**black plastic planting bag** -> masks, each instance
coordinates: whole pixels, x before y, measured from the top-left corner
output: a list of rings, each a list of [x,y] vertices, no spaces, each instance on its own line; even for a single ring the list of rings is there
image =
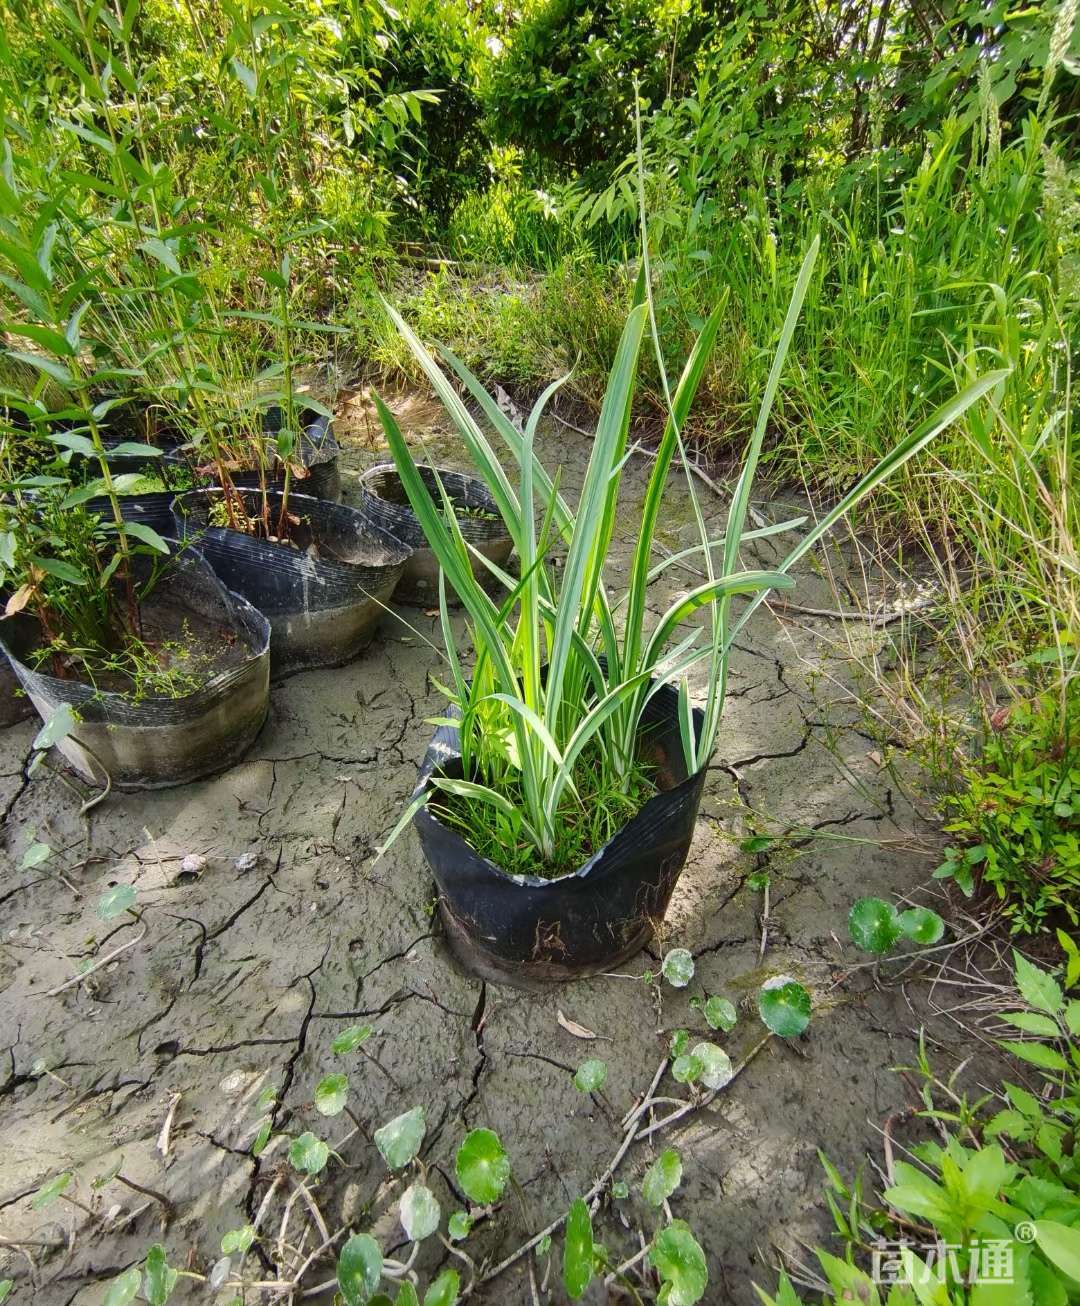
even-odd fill
[[[167,490],[134,495],[122,495],[118,497],[122,518],[128,522],[145,524],[166,540],[176,532],[170,507],[176,492]],[[107,497],[96,497],[87,501],[85,506],[88,511],[100,515],[108,521],[112,521],[112,506]]]
[[[88,780],[101,784],[107,775],[115,787],[152,788],[183,783],[223,769],[238,760],[254,740],[267,714],[269,687],[269,626],[265,618],[241,597],[226,590],[206,562],[190,550],[175,556],[142,608],[144,614],[155,605],[168,605],[215,637],[236,643],[244,652],[237,664],[213,676],[195,691],[180,697],[134,697],[31,669],[27,660],[42,638],[36,623],[0,621],[0,641],[23,688],[46,722],[64,704],[74,708],[78,719],[71,733],[56,745],[73,767]]]
[[[336,502],[340,501],[342,491],[340,470],[338,461],[340,450],[331,428],[331,419],[306,408],[299,413],[301,428],[297,449],[298,461],[306,468],[307,474],[292,484],[304,495]],[[263,421],[263,429],[271,438],[279,431],[284,421],[283,411],[277,406],[266,411]],[[237,474],[236,484],[243,488],[258,488],[260,481],[258,471],[248,471]],[[269,483],[277,489],[283,483],[284,473],[279,464],[270,477]],[[274,449],[272,440],[269,453]]]
[[[366,470],[359,480],[360,509],[371,519],[413,550],[405,568],[395,596],[399,601],[424,605],[438,602],[439,563],[409,502],[394,464],[380,464]],[[483,481],[476,477],[447,469],[419,466],[417,470],[437,505],[442,503],[435,472],[457,511],[457,519],[463,538],[475,549],[502,567],[510,558],[513,544],[493,498]],[[488,576],[481,563],[473,563],[474,571],[482,581]]]
[[[18,676],[6,653],[0,649],[0,728],[15,724],[33,716],[35,712],[34,705],[22,690]],[[18,613],[5,619],[12,630],[23,626],[29,635],[37,633],[37,622],[26,613]],[[0,613],[8,596],[0,595]]]
[[[649,702],[642,717],[640,756],[656,767],[655,781],[659,790],[623,828],[575,872],[550,881],[537,876],[512,876],[476,851],[426,806],[413,817],[422,848],[436,879],[442,918],[455,953],[468,968],[485,978],[526,986],[545,981],[562,980],[612,969],[643,948],[663,918],[689,850],[706,775],[705,768],[688,775],[679,734],[676,690],[664,685]],[[438,790],[429,784],[432,773],[462,777],[457,728],[440,726],[422,763],[416,794],[430,788],[437,803]],[[703,716],[695,711],[695,729],[700,730]]]
[[[172,508],[178,531],[198,541],[199,548],[224,584],[243,596],[268,618],[272,629],[271,653],[273,674],[280,675],[299,670],[340,665],[359,653],[370,641],[397,584],[410,551],[357,510],[301,494],[289,494],[288,510],[301,524],[293,528],[297,546],[261,539],[232,529],[208,525],[211,505],[223,503],[221,490],[195,490],[177,497]],[[262,510],[262,495],[257,491],[244,491],[244,502],[250,515]],[[280,512],[281,494],[271,490],[266,494],[272,523]]]

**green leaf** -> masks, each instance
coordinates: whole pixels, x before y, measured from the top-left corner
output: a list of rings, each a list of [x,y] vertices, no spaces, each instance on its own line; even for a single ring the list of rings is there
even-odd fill
[[[163,538],[152,528],[147,524],[139,522],[125,521],[123,527],[125,535],[134,537],[166,556],[170,551],[169,546]]]
[[[1028,1033],[1055,1039],[1061,1036],[1061,1032],[1057,1023],[1052,1017],[1033,1012],[1006,1012],[1001,1014],[1000,1019],[1016,1028]]]
[[[459,1183],[468,1197],[476,1203],[486,1205],[497,1201],[503,1193],[511,1173],[511,1164],[496,1133],[485,1128],[471,1130],[464,1140],[456,1155],[455,1168]]]
[[[472,1218],[466,1211],[456,1211],[450,1217],[448,1223],[448,1232],[451,1240],[458,1241],[465,1239],[471,1231],[473,1222]]]
[[[425,1114],[422,1106],[418,1106],[396,1117],[374,1132],[373,1138],[388,1168],[392,1170],[400,1169],[411,1161],[418,1153],[426,1131]]]
[[[401,1284],[395,1301],[394,1306],[420,1306],[419,1299],[415,1287],[407,1280]],[[374,1306],[378,1299],[373,1299],[373,1306]]]
[[[584,1293],[592,1279],[594,1266],[594,1246],[590,1213],[586,1202],[579,1197],[571,1204],[567,1218],[563,1264],[563,1281],[568,1296],[573,1300],[579,1299]]]
[[[350,1026],[337,1035],[332,1042],[331,1049],[335,1054],[341,1055],[352,1051],[361,1046],[374,1032],[374,1027],[369,1025]]]
[[[36,555],[31,555],[30,562],[43,571],[69,583],[77,585],[85,585],[87,582],[85,574],[79,569],[70,563],[59,559],[47,558]]]
[[[156,237],[151,237],[139,243],[138,248],[160,263],[175,275],[182,275],[182,269],[174,252],[167,243]]]
[[[911,941],[924,946],[930,946],[940,941],[944,933],[944,923],[939,914],[930,909],[922,907],[913,907],[900,913],[898,919],[899,926],[903,935]]]
[[[264,1116],[261,1120],[251,1148],[252,1155],[257,1158],[265,1148],[269,1140],[273,1124],[272,1116]]]
[[[682,1168],[681,1159],[678,1152],[669,1148],[664,1151],[648,1169],[642,1182],[642,1193],[645,1199],[651,1206],[659,1207],[675,1192],[682,1180]]]
[[[677,1219],[657,1234],[650,1248],[648,1259],[667,1289],[666,1306],[692,1306],[703,1298],[708,1282],[707,1266],[704,1254],[687,1224]]]
[[[75,386],[75,380],[69,369],[62,364],[46,356],[9,350],[7,355],[44,373],[69,390]]]
[[[329,1150],[327,1144],[312,1133],[308,1131],[294,1139],[289,1149],[288,1158],[292,1166],[300,1172],[315,1175],[320,1173],[328,1162]]]
[[[697,1043],[690,1054],[702,1064],[701,1082],[707,1088],[715,1091],[724,1087],[733,1077],[734,1071],[730,1057],[723,1049],[713,1043],[704,1041]]]
[[[316,1088],[314,1098],[314,1105],[319,1112],[326,1116],[337,1116],[345,1107],[349,1090],[349,1082],[346,1074],[336,1073],[325,1077]]]
[[[676,1057],[672,1065],[672,1076],[678,1083],[694,1083],[700,1078],[704,1070],[704,1064],[697,1056],[685,1053]]]
[[[169,1265],[164,1247],[156,1243],[148,1251],[145,1263],[145,1275],[143,1287],[143,1294],[150,1306],[164,1306],[172,1292],[179,1277],[177,1270]]]
[[[52,851],[49,845],[34,840],[23,853],[20,865],[20,869],[24,870],[31,869],[47,861],[52,855]]]
[[[459,1295],[460,1279],[456,1269],[447,1269],[442,1271],[429,1287],[424,1296],[424,1306],[455,1306]]]
[[[403,1193],[400,1204],[400,1221],[407,1235],[413,1242],[420,1242],[437,1231],[441,1216],[440,1205],[431,1190],[421,1183],[414,1183]]]
[[[607,1064],[601,1059],[588,1059],[580,1065],[573,1077],[573,1083],[582,1093],[590,1093],[598,1091],[603,1085],[607,1076]]]
[[[12,1291],[14,1287],[14,1281],[10,1279],[0,1280],[0,1306],[5,1302]]]
[[[32,745],[32,749],[43,751],[67,738],[73,731],[77,720],[73,708],[65,703],[57,707],[36,736]]]
[[[54,1177],[39,1188],[32,1201],[32,1209],[37,1210],[45,1208],[58,1198],[69,1186],[73,1177],[71,1172],[64,1172]]]
[[[1021,994],[1030,1006],[1055,1016],[1061,1012],[1063,1005],[1061,989],[1055,979],[1048,973],[1036,967],[1018,952],[1013,951],[1016,984]]]
[[[717,996],[711,996],[706,1002],[703,1009],[705,1019],[711,1028],[728,1032],[734,1027],[737,1021],[737,1015],[735,1007],[728,999]]]
[[[235,75],[242,84],[247,95],[252,99],[256,98],[258,87],[258,78],[255,72],[234,56],[230,60],[230,65]]]
[[[662,966],[662,973],[664,977],[673,987],[680,988],[686,987],[693,977],[695,969],[692,955],[686,948],[676,948],[667,953],[664,958]]]
[[[0,329],[9,333],[30,339],[53,354],[63,357],[73,356],[75,352],[67,338],[62,334],[50,328],[36,324],[6,322]]]
[[[139,1291],[141,1284],[141,1274],[138,1266],[133,1266],[112,1280],[104,1300],[103,1306],[125,1306],[133,1300]]]
[[[1053,1048],[1039,1042],[1026,1042],[1000,1041],[999,1045],[1020,1059],[1043,1069],[1055,1071],[1065,1071],[1069,1069],[1069,1064],[1062,1055]]]
[[[369,1234],[357,1234],[350,1237],[343,1247],[337,1263],[337,1283],[347,1306],[364,1306],[377,1288],[382,1274],[383,1258],[379,1246]]]
[[[136,900],[136,891],[133,885],[127,884],[119,884],[112,887],[102,894],[98,902],[98,914],[103,920],[108,921],[130,910]]]
[[[223,1255],[230,1255],[236,1252],[245,1253],[249,1250],[253,1243],[257,1232],[252,1225],[248,1224],[238,1229],[228,1231],[221,1239],[220,1247]]]
[[[857,901],[850,910],[848,919],[849,931],[852,939],[859,948],[877,954],[884,954],[894,946],[901,933],[901,927],[895,907],[890,903],[876,897],[867,897]]]
[[[1073,1280],[1080,1280],[1080,1230],[1052,1220],[1036,1220],[1035,1225],[1035,1240],[1040,1249],[1051,1263]]]
[[[763,1023],[775,1034],[784,1038],[792,1038],[802,1034],[810,1022],[811,1010],[811,997],[802,985],[789,976],[777,976],[764,983],[758,995],[758,1008]]]

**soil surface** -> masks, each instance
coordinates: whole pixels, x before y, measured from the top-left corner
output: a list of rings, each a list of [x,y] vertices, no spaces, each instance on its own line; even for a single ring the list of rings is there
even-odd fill
[[[458,970],[437,930],[432,881],[411,830],[377,863],[373,855],[407,803],[440,701],[437,618],[404,608],[354,664],[296,675],[273,688],[269,722],[244,762],[210,780],[164,791],[112,796],[83,816],[74,786],[44,768],[26,778],[32,721],[0,732],[0,808],[6,872],[0,886],[0,1273],[16,1280],[15,1302],[100,1304],[108,1282],[161,1239],[173,1264],[206,1274],[219,1256],[222,1235],[260,1217],[261,1242],[249,1252],[243,1274],[256,1281],[282,1279],[342,1225],[372,1232],[391,1257],[408,1254],[396,1207],[405,1180],[388,1178],[370,1132],[418,1103],[427,1113],[422,1159],[445,1216],[463,1206],[453,1156],[469,1128],[495,1128],[509,1153],[517,1183],[463,1245],[477,1267],[494,1266],[586,1192],[620,1148],[620,1119],[649,1087],[677,1027],[710,1036],[688,998],[717,993],[736,1002],[740,1023],[720,1040],[737,1063],[763,1039],[753,1000],[764,978],[787,973],[811,987],[817,1009],[807,1034],[790,1043],[771,1038],[713,1103],[628,1151],[617,1172],[632,1196],[603,1204],[595,1219],[597,1240],[624,1261],[658,1225],[639,1195],[641,1175],[664,1146],[682,1153],[684,1181],[669,1203],[709,1252],[709,1302],[755,1303],[752,1282],[773,1288],[776,1251],[828,1233],[817,1148],[850,1177],[880,1142],[874,1130],[905,1102],[905,1084],[891,1068],[913,1062],[926,1010],[920,985],[883,986],[847,939],[847,909],[862,895],[924,894],[940,843],[851,693],[864,691],[838,623],[785,608],[756,613],[733,656],[729,704],[688,863],[675,892],[663,938],[618,977],[592,978],[538,995],[484,984]],[[556,1236],[551,1263],[523,1258],[470,1299],[495,1304],[563,1301]],[[266,1112],[277,1136],[314,1131],[341,1154],[304,1192],[285,1160],[289,1138],[276,1136],[256,1160],[250,1147]],[[623,584],[650,460],[630,458],[612,558],[613,589]],[[542,440],[546,465],[563,464],[563,490],[576,495],[590,446],[579,434],[553,423]],[[385,456],[361,402],[355,427],[342,422],[346,491],[362,467]],[[694,542],[686,485],[674,475],[663,508],[661,545],[671,552]],[[675,945],[692,951],[697,970],[689,989],[656,988],[637,977]],[[803,567],[795,603],[832,610],[838,601],[819,557]],[[317,1083],[339,1069],[350,1076],[349,1114],[327,1119],[312,1104]],[[462,465],[428,403],[403,397],[399,410],[420,412],[427,453]],[[100,895],[115,884],[134,885],[140,917],[100,918]],[[609,1065],[603,1092],[586,1097],[572,1085],[572,1071],[589,1056]],[[673,566],[652,587],[655,613],[699,578]],[[931,1051],[946,1070],[970,1050],[931,1020]],[[441,1265],[471,1271],[431,1237],[418,1254],[422,1283]],[[375,1027],[363,1050],[337,1057],[330,1043],[346,1026]],[[48,1178],[71,1171],[65,1195],[37,1210],[32,1197]],[[761,830],[790,837],[764,854],[740,851],[740,841]],[[23,851],[37,838],[55,850],[51,862],[21,871]],[[233,1300],[182,1278],[172,1300]],[[719,534],[727,501],[699,485],[711,523]],[[306,1291],[332,1278],[334,1262],[323,1257],[302,1280]],[[765,520],[792,516],[790,503],[756,503]],[[857,622],[847,633],[867,645],[883,635]],[[269,1288],[246,1291],[245,1302],[287,1300]],[[682,1099],[688,1092],[666,1076],[657,1092]],[[775,558],[767,541],[747,561]],[[770,874],[767,916],[759,879]]]

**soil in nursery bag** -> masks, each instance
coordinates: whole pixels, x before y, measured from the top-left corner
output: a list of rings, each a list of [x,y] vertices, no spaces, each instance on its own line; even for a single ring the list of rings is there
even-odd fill
[[[265,504],[258,491],[242,491],[238,503],[261,535],[210,523],[228,519],[222,491],[189,491],[174,502],[176,526],[194,540],[223,582],[265,613],[272,630],[271,653],[273,675],[278,676],[305,669],[340,665],[360,653],[369,643],[398,582],[410,550],[356,510],[301,494],[289,494],[287,519],[281,519],[281,492],[268,491]]]
[[[358,504],[365,514],[414,551],[405,566],[395,597],[397,601],[424,606],[438,603],[440,565],[410,504],[399,475],[393,464],[380,464],[368,469],[360,478]],[[513,544],[491,494],[479,477],[443,468],[421,466],[417,469],[437,504],[441,503],[439,481],[452,502],[462,535],[470,546],[499,566],[505,566],[512,552]],[[473,561],[473,572],[485,583],[489,578],[483,564]],[[453,591],[448,588],[448,597],[456,603]]]
[[[21,686],[45,722],[67,706],[76,716],[70,733],[56,744],[62,754],[87,781],[125,788],[158,787],[182,783],[221,770],[239,759],[254,740],[267,714],[269,687],[269,627],[266,619],[241,597],[227,591],[204,560],[190,550],[174,557],[139,611],[142,636],[138,671],[121,656],[111,668],[106,657],[95,657],[89,664],[42,654],[42,635],[36,623],[0,621],[0,639]]]
[[[479,853],[428,806],[413,817],[423,850],[438,885],[440,914],[452,948],[466,968],[483,978],[528,988],[611,970],[645,947],[663,919],[688,853],[707,770],[687,773],[678,725],[676,692],[666,685],[650,700],[643,715],[639,755],[650,766],[657,791],[623,827],[575,871],[555,878],[526,874],[513,875]],[[457,728],[439,726],[422,764],[417,794],[429,787],[432,772],[462,778]],[[702,715],[695,711],[695,723],[700,729]]]

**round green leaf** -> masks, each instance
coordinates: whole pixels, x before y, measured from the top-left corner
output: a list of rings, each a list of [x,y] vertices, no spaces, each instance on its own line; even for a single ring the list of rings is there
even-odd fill
[[[898,918],[899,927],[903,935],[911,941],[924,946],[930,946],[940,941],[944,933],[944,922],[938,914],[930,909],[922,907],[914,907],[901,912]]]
[[[667,1306],[694,1306],[704,1295],[708,1282],[707,1266],[704,1254],[687,1224],[681,1220],[676,1220],[658,1233],[651,1246],[648,1259],[667,1288]]]
[[[32,1201],[32,1209],[39,1210],[47,1206],[57,1199],[67,1188],[71,1182],[73,1175],[69,1172],[64,1172],[48,1181],[38,1189]]]
[[[704,1016],[711,1028],[727,1032],[733,1028],[737,1021],[737,1015],[735,1007],[728,999],[717,996],[710,996],[704,1006]]]
[[[607,1074],[607,1064],[601,1059],[588,1059],[580,1065],[573,1077],[573,1083],[582,1093],[590,1093],[598,1091],[604,1084]]]
[[[511,1164],[496,1133],[488,1129],[479,1128],[471,1131],[466,1137],[458,1151],[455,1164],[457,1176],[463,1190],[472,1201],[486,1205],[499,1200],[511,1174]]]
[[[225,1255],[230,1255],[235,1252],[245,1253],[250,1249],[255,1237],[255,1229],[250,1224],[228,1232],[221,1239],[221,1252]]]
[[[329,1153],[327,1144],[309,1131],[296,1138],[291,1144],[288,1155],[290,1162],[294,1168],[301,1172],[313,1175],[320,1173],[326,1165]]]
[[[448,1232],[451,1240],[456,1241],[465,1239],[471,1231],[473,1221],[471,1216],[466,1211],[456,1211],[450,1217],[448,1223]]]
[[[320,1082],[315,1091],[314,1102],[316,1109],[325,1116],[336,1116],[345,1108],[350,1083],[346,1075],[338,1073],[327,1076]]]
[[[693,977],[695,970],[693,958],[690,952],[684,948],[676,948],[667,953],[664,958],[662,968],[662,973],[664,977],[673,987],[680,988],[686,987]]]
[[[379,1246],[371,1236],[366,1234],[358,1234],[350,1237],[341,1250],[337,1266],[337,1279],[341,1294],[348,1306],[365,1306],[377,1287],[382,1274],[383,1258]]]
[[[764,983],[758,995],[758,1007],[762,1021],[773,1033],[785,1038],[791,1038],[800,1035],[808,1026],[811,1013],[811,999],[806,989],[791,977],[777,976]]]
[[[676,1029],[672,1034],[669,1042],[670,1056],[674,1059],[684,1055],[687,1051],[689,1047],[689,1031],[685,1029]]]
[[[626,1199],[629,1195],[629,1186],[623,1181],[617,1181],[612,1184],[611,1193],[612,1197],[617,1200]]]
[[[103,1306],[125,1306],[134,1299],[141,1286],[141,1275],[138,1267],[134,1266],[112,1280],[104,1300]]]
[[[668,1148],[664,1151],[649,1168],[644,1177],[642,1185],[642,1193],[646,1201],[654,1207],[660,1207],[676,1190],[681,1182],[682,1176],[681,1158],[676,1150]]]
[[[424,1184],[414,1183],[402,1195],[400,1206],[400,1220],[407,1236],[414,1242],[420,1242],[434,1233],[438,1228],[441,1216],[440,1206],[434,1194]]]
[[[894,946],[901,934],[901,928],[895,906],[879,898],[868,897],[858,900],[852,907],[848,916],[849,931],[854,942],[859,948],[877,954],[884,954]]]
[[[723,1049],[710,1042],[700,1042],[693,1049],[691,1055],[699,1060],[702,1065],[701,1083],[708,1089],[717,1090],[723,1087],[732,1079],[734,1071],[730,1057]]]
[[[24,870],[31,869],[47,861],[52,855],[52,850],[50,846],[41,842],[34,841],[26,849],[21,860],[20,869]]]
[[[392,1170],[400,1169],[415,1157],[419,1150],[426,1131],[425,1114],[422,1106],[418,1106],[398,1116],[374,1132],[374,1140],[388,1168]]]
[[[179,1276],[178,1271],[169,1265],[164,1247],[156,1244],[149,1249],[146,1257],[143,1287],[143,1294],[149,1306],[165,1306],[175,1286]]]
[[[699,1079],[704,1069],[703,1063],[695,1054],[685,1054],[676,1058],[672,1065],[672,1075],[678,1083],[694,1083]]]
[[[567,1217],[563,1265],[563,1279],[567,1294],[573,1300],[579,1299],[584,1293],[593,1277],[594,1259],[594,1250],[591,1219],[587,1204],[580,1196],[572,1203]]]
[[[407,1280],[401,1284],[393,1306],[420,1306],[419,1300],[415,1287]],[[371,1306],[381,1306],[377,1298],[372,1300]],[[389,1304],[389,1297],[384,1300]]]
[[[134,904],[136,900],[136,891],[133,885],[127,884],[119,884],[110,888],[100,897],[97,910],[100,917],[104,920],[108,921],[129,910]]]
[[[442,1271],[429,1287],[424,1297],[424,1306],[454,1306],[458,1299],[460,1282],[459,1276],[456,1270],[447,1269]],[[401,1299],[399,1295],[399,1304]]]
[[[370,1025],[350,1026],[337,1035],[332,1042],[331,1048],[334,1053],[340,1055],[353,1051],[374,1034],[374,1027]]]

